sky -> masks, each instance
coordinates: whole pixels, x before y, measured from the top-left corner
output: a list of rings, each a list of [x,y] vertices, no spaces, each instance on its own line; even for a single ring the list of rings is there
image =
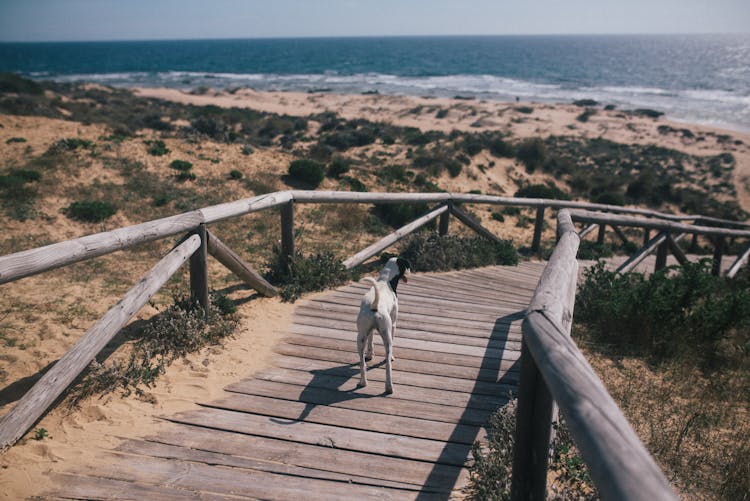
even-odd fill
[[[54,41],[301,37],[444,35],[599,34],[703,33],[750,33],[750,0],[404,0],[0,0],[0,41]]]

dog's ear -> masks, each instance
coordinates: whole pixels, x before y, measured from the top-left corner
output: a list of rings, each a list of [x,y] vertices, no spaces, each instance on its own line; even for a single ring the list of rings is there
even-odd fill
[[[402,275],[408,270],[410,273],[411,269],[411,265],[409,261],[403,258],[398,258],[397,261],[397,266],[398,264],[400,274]]]

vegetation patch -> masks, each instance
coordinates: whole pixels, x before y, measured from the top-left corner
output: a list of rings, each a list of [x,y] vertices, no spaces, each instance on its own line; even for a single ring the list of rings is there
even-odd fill
[[[409,260],[412,265],[412,270],[416,272],[433,271],[445,271],[493,265],[516,265],[518,261],[518,254],[511,241],[507,240],[499,242],[492,241],[480,236],[474,237],[463,237],[456,235],[440,236],[432,232],[420,232],[408,239],[401,256]]]
[[[142,386],[150,387],[172,362],[209,345],[218,345],[235,331],[237,319],[234,315],[234,304],[224,296],[214,293],[208,313],[197,303],[189,299],[175,299],[174,304],[165,311],[150,320],[135,343],[127,361],[115,361],[108,364],[92,363],[86,373],[69,391],[70,405],[76,405],[85,399],[96,395],[103,396],[119,390],[124,395],[128,395],[135,391],[139,395],[143,394]]]
[[[291,162],[288,169],[288,173],[291,178],[301,181],[315,188],[322,182],[325,176],[325,170],[323,165],[315,161],[307,159],[298,159]]]
[[[170,150],[167,148],[165,143],[161,140],[145,140],[144,143],[147,147],[148,154],[155,156],[163,156],[169,153]]]
[[[69,206],[63,209],[63,213],[70,218],[79,221],[93,223],[101,222],[107,219],[116,213],[117,209],[109,203],[104,201],[89,200],[72,202]]]
[[[324,252],[306,256],[299,252],[290,259],[277,255],[267,266],[266,279],[275,285],[279,286],[279,295],[284,302],[294,302],[304,293],[324,290],[333,287],[344,284],[352,280],[358,280],[358,276],[345,268],[341,261],[330,252]]]

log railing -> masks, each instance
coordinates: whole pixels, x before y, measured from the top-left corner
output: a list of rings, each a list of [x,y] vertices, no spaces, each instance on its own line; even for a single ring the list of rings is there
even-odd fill
[[[649,210],[569,201],[515,198],[455,193],[370,193],[307,191],[283,191],[240,200],[0,257],[0,284],[142,244],[186,233],[178,245],[147,274],[44,375],[0,421],[0,451],[16,442],[42,415],[98,353],[187,259],[190,263],[191,296],[205,307],[208,303],[207,255],[211,255],[264,296],[275,296],[276,290],[207,228],[210,224],[278,206],[281,220],[281,253],[288,257],[295,255],[294,208],[297,203],[345,203],[368,204],[403,203],[433,205],[426,214],[344,261],[346,268],[353,268],[429,222],[439,218],[439,233],[447,234],[450,215],[488,239],[498,238],[459,208],[459,204],[486,204],[537,209],[531,251],[540,252],[545,209],[573,209],[573,220],[590,224],[581,235],[599,228],[602,241],[606,227],[630,226],[661,231],[654,239],[646,238],[650,250],[640,252],[640,256],[669,245],[674,253],[679,234],[701,234],[717,237],[750,237],[750,231],[684,224],[701,217],[668,215]],[[622,499],[638,470],[645,486],[673,495],[615,405],[569,337],[577,269],[575,258],[579,240],[567,210],[558,213],[559,242],[543,275],[524,323],[522,378],[519,413],[530,426],[520,426],[519,451],[529,453],[515,459],[518,465],[513,490],[515,497],[526,497],[537,491],[546,471],[545,453],[549,445],[549,421],[553,401],[558,401],[602,494]],[[749,259],[750,247],[729,270],[733,273]],[[630,469],[623,469],[631,453],[640,458]],[[620,238],[627,239],[621,231],[615,230]],[[713,226],[722,222],[711,220]]]

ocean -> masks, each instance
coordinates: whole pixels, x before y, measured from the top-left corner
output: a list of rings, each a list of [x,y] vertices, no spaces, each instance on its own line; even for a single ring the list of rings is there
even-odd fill
[[[13,71],[38,80],[49,79],[62,82],[87,81],[116,86],[170,87],[188,89],[204,86],[221,89],[241,87],[268,90],[395,94],[448,97],[457,96],[506,101],[512,100],[567,103],[580,99],[591,99],[625,109],[650,108],[663,112],[672,120],[711,125],[750,132],[750,34],[724,35],[404,37],[216,40],[44,43],[0,43],[0,71]]]

